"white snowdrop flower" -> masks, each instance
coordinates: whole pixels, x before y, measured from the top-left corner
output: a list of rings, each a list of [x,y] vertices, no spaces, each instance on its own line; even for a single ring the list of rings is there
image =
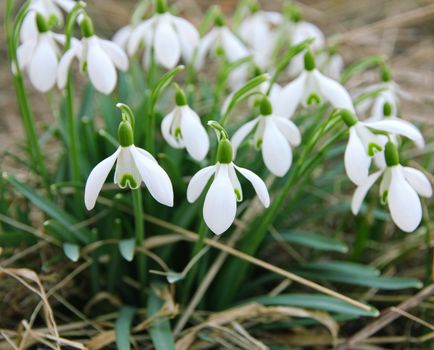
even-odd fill
[[[376,153],[382,151],[385,142],[384,135],[378,135],[374,131],[386,132],[391,134],[404,136],[414,141],[419,148],[424,148],[424,140],[423,136],[417,128],[407,121],[395,119],[387,119],[375,122],[359,122],[352,112],[344,109],[341,113],[342,119],[349,128],[349,138],[344,157],[346,172],[351,181],[357,185],[364,183],[368,177],[371,162]]]
[[[120,123],[118,133],[119,141],[120,145],[114,154],[97,164],[91,172],[87,180],[85,187],[84,199],[86,208],[90,210],[94,208],[96,201],[104,183],[116,162],[116,167],[114,177],[114,183],[123,188],[138,189],[143,181],[153,198],[160,203],[169,206],[173,206],[173,197],[174,197],[172,184],[167,174],[150,153],[140,148],[136,147],[133,143],[133,131],[130,122],[125,120]]]
[[[278,35],[278,28],[284,19],[280,13],[272,11],[261,11],[254,7],[250,16],[244,19],[239,28],[239,32],[240,36],[247,45],[252,54],[253,60],[261,69],[266,69],[270,66],[273,52],[275,48]]]
[[[110,94],[115,88],[117,81],[117,74],[116,69],[123,71],[128,70],[128,58],[124,51],[116,44],[111,41],[102,39],[94,34],[92,23],[88,17],[84,17],[80,24],[82,29],[83,37],[80,42],[77,40],[73,42],[69,50],[65,52],[60,61],[57,76],[57,85],[61,90],[66,86],[70,65],[75,57],[79,60],[81,69],[87,73],[92,84],[98,91],[104,94]]]
[[[174,68],[182,58],[185,62],[190,63],[196,48],[199,42],[199,34],[195,27],[188,21],[180,17],[174,16],[167,11],[167,7],[165,1],[159,0],[156,6],[156,14],[152,17],[132,29],[128,42],[128,51],[129,55],[133,55],[138,49],[141,43],[144,43],[145,49],[143,57],[144,66],[148,67],[150,60],[152,49],[154,53],[156,62],[168,69]]]
[[[314,40],[310,47],[313,52],[323,47],[325,42],[324,34],[322,32],[318,27],[311,23],[303,21],[297,21],[291,28],[290,34],[291,42],[291,46],[296,45],[308,39],[314,38]],[[300,53],[293,58],[290,63],[288,69],[289,74],[293,77],[299,75],[303,70],[303,53]]]
[[[301,141],[301,135],[296,125],[284,115],[282,111],[275,110],[273,114],[272,103],[265,95],[260,104],[260,116],[248,122],[239,128],[234,134],[231,140],[234,150],[234,157],[238,148],[244,139],[255,129],[253,140],[256,148],[262,150],[262,157],[267,168],[275,175],[280,177],[285,175],[288,171],[292,163],[292,147],[298,146]]]
[[[250,56],[249,51],[239,38],[234,34],[224,25],[224,20],[220,15],[215,20],[215,27],[200,40],[195,60],[196,68],[200,69],[204,66],[205,60],[208,54],[212,52],[219,52],[223,54],[230,63],[241,59]]]
[[[131,34],[134,28],[130,25],[126,25],[118,30],[113,36],[112,41],[120,47],[125,51],[127,50],[128,46],[128,42]]]
[[[175,97],[176,103],[176,107],[166,116],[164,118],[161,125],[161,131],[164,138],[173,148],[186,148],[190,156],[197,161],[203,160],[208,152],[209,148],[209,141],[207,133],[201,122],[200,118],[195,111],[190,108],[187,103],[186,97],[183,91],[179,89],[176,93]]]
[[[335,80],[339,81],[342,72],[344,67],[344,62],[342,56],[337,53],[333,52],[328,52],[324,51],[319,53],[316,57],[316,61],[318,68],[322,73]]]
[[[219,235],[226,231],[232,224],[236,217],[237,201],[243,201],[242,189],[236,173],[237,171],[251,183],[257,194],[259,199],[264,206],[268,207],[270,203],[268,191],[264,182],[255,174],[251,171],[247,169],[239,167],[232,162],[232,147],[227,138],[222,137],[219,142],[217,156],[217,164],[203,168],[194,175],[190,181],[187,190],[187,198],[190,203],[196,201],[205,188],[210,178],[214,175],[212,183],[206,195],[203,210],[204,219],[206,224],[215,234]]]
[[[306,107],[313,104],[320,104],[328,101],[333,107],[347,109],[354,112],[353,104],[350,96],[347,90],[338,82],[322,74],[315,66],[315,61],[311,52],[309,50],[304,57],[304,61],[305,69],[297,78],[285,86],[281,92],[278,106],[280,110],[286,110],[291,117],[300,104]]]
[[[29,10],[23,21],[20,33],[20,38],[22,42],[29,40],[35,40],[38,35],[38,27],[36,21],[36,15],[39,14],[50,24],[63,24],[63,18],[62,9],[66,12],[70,12],[77,2],[70,0],[32,0],[29,6]]]
[[[424,173],[416,169],[409,167],[405,167],[399,164],[399,155],[396,147],[393,142],[387,142],[385,151],[387,166],[366,178],[364,182],[359,185],[353,196],[351,206],[353,214],[357,215],[360,210],[363,201],[369,190],[382,175],[380,186],[380,195],[381,201],[385,204],[387,203],[394,223],[402,230],[406,232],[413,232],[419,225],[422,219],[422,208],[419,196],[430,198],[432,195],[432,186]]]
[[[39,91],[46,92],[52,89],[56,82],[56,75],[58,67],[59,48],[58,44],[64,44],[66,38],[62,35],[53,33],[47,29],[47,25],[44,18],[39,14],[37,15],[38,29],[36,37],[26,40],[17,48],[17,59],[20,70],[26,70],[33,86]]]

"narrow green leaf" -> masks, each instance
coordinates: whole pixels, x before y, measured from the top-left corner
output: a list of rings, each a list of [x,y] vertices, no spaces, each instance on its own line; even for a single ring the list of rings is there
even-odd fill
[[[362,73],[362,72],[366,70],[384,63],[384,58],[380,56],[370,56],[363,59],[362,60],[351,65],[344,70],[341,75],[341,81],[342,83],[346,83],[350,78],[356,74]]]
[[[316,262],[307,263],[300,266],[303,268],[319,271],[323,271],[328,272],[328,271],[340,273],[345,274],[352,276],[359,276],[376,277],[380,275],[380,271],[375,268],[370,266],[351,262],[341,261],[320,261]]]
[[[310,309],[319,310],[349,315],[366,316],[378,316],[379,312],[374,308],[372,306],[370,311],[363,310],[338,299],[328,296],[317,294],[282,294],[274,297],[264,296],[251,299],[248,302],[256,302],[263,305],[278,305],[293,306]]]
[[[345,253],[348,252],[348,247],[343,243],[335,239],[327,237],[326,236],[312,233],[297,231],[292,231],[288,232],[284,232],[280,235],[284,240],[292,243],[297,244],[311,248],[324,251],[333,251]]]
[[[116,319],[115,328],[116,341],[117,349],[122,350],[131,350],[130,341],[130,331],[135,312],[135,308],[127,306],[121,309],[120,312],[119,317]]]
[[[119,249],[122,256],[128,261],[132,261],[134,257],[135,249],[135,240],[136,239],[132,238],[131,239],[127,239],[119,241]]]
[[[153,344],[156,350],[175,350],[175,344],[173,334],[171,330],[170,323],[167,318],[158,318],[152,325],[149,330]],[[161,288],[163,285],[152,285],[148,301],[147,317],[151,317],[159,311],[165,302],[156,294],[156,289]]]
[[[65,254],[68,258],[74,262],[77,262],[80,256],[80,248],[78,245],[70,243],[64,243],[63,245],[63,249]]]
[[[184,66],[180,65],[165,74],[158,82],[152,92],[151,99],[151,104],[153,104],[154,105],[161,95],[167,88],[170,84],[177,73],[178,74],[180,71],[184,70]]]

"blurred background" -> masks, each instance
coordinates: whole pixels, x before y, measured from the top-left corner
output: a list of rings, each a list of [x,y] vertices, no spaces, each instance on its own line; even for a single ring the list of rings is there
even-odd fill
[[[308,0],[294,2],[303,9],[305,19],[318,25],[328,37],[334,36],[340,42],[340,46],[346,65],[369,55],[384,55],[393,69],[394,79],[402,86],[403,90],[411,94],[411,100],[403,104],[402,116],[413,121],[423,121],[429,125],[434,125],[434,0],[407,0]],[[2,25],[0,43],[1,54],[0,59],[0,109],[2,113],[0,120],[0,147],[7,150],[22,143],[22,131],[7,59]],[[137,1],[133,0],[87,0],[89,11],[94,19],[97,31],[101,36],[110,38],[117,29],[129,22],[129,17]],[[219,5],[228,16],[234,11],[238,1],[228,0],[215,1],[203,0],[169,1],[177,10],[196,24],[210,6]],[[40,127],[44,128],[44,121],[49,122],[51,113],[48,101],[30,87],[30,98]],[[281,9],[282,1],[267,0],[261,2],[264,9],[276,10]],[[378,77],[365,74],[361,79],[374,80]],[[0,20],[3,21],[3,1]],[[11,165],[3,164],[5,171]],[[359,84],[360,80],[352,83]]]

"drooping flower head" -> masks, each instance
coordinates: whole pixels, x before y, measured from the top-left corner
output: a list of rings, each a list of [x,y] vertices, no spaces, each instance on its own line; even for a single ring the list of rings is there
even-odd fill
[[[196,112],[188,106],[185,94],[178,86],[175,96],[176,107],[167,115],[163,119],[161,126],[161,131],[164,138],[173,148],[186,148],[188,153],[195,160],[200,161],[204,159],[209,149],[209,141],[207,133],[201,122],[200,118]]]
[[[92,22],[88,16],[84,16],[80,23],[81,30],[83,37],[80,41],[74,39],[70,48],[65,52],[60,61],[57,77],[58,88],[62,89],[66,86],[70,65],[75,57],[79,60],[81,70],[87,73],[92,84],[98,91],[104,94],[110,94],[116,86],[117,80],[117,69],[125,72],[128,68],[128,58],[124,51],[116,44],[108,40],[102,39],[95,35]]]
[[[273,110],[273,105],[272,100],[265,96],[261,99],[260,108],[260,115],[256,118],[240,127],[234,134],[231,140],[234,150],[234,157],[237,150],[244,139],[254,130],[253,142],[256,149],[262,150],[262,156],[265,163],[270,172],[277,176],[284,176],[288,171],[292,163],[292,147],[300,145],[301,139],[301,135],[296,125],[285,115],[285,111]]]
[[[165,0],[156,0],[156,14],[138,25],[130,32],[127,46],[129,55],[135,54],[142,42],[145,49],[143,56],[144,67],[148,67],[151,60],[151,56],[153,53],[157,63],[168,69],[174,68],[179,62],[181,58],[187,63],[190,63],[199,41],[199,35],[197,29],[188,21],[180,17],[174,16],[167,11],[167,6]]]
[[[424,140],[423,136],[417,128],[407,121],[395,119],[387,119],[375,122],[365,122],[359,121],[353,113],[347,110],[340,111],[343,120],[349,128],[349,138],[345,153],[345,166],[346,172],[351,181],[357,185],[363,184],[368,177],[370,167],[373,157],[378,154],[382,154],[387,138],[382,133],[387,133],[393,136],[399,135],[404,136],[414,141],[419,148],[424,148]]]
[[[225,131],[215,122],[211,122],[211,125],[218,128],[220,134],[217,153],[217,164],[203,168],[194,175],[190,181],[187,190],[187,200],[191,203],[196,201],[205,188],[211,177],[214,176],[213,180],[206,195],[203,210],[204,219],[207,226],[217,235],[221,234],[227,230],[235,220],[237,207],[237,201],[242,201],[243,197],[242,189],[236,173],[236,170],[243,175],[253,186],[261,202],[265,207],[269,207],[270,201],[268,191],[264,182],[255,174],[251,171],[247,169],[239,167],[233,163],[232,146]]]
[[[361,208],[363,201],[369,190],[381,176],[380,193],[381,202],[388,205],[394,223],[402,230],[406,232],[413,232],[419,225],[422,219],[423,212],[421,202],[419,196],[430,198],[432,195],[432,187],[428,179],[422,171],[413,168],[400,165],[399,154],[396,146],[392,141],[388,141],[385,147],[385,151],[386,167],[372,174],[368,177],[358,186],[353,196],[351,207],[354,215],[358,214]]]
[[[64,44],[65,38],[63,35],[54,33],[50,31],[47,23],[43,16],[36,13],[37,29],[36,35],[23,42],[17,49],[17,59],[20,70],[27,71],[31,84],[39,91],[46,92],[52,89],[56,82],[56,76],[59,63],[59,44]]]
[[[314,56],[309,50],[304,57],[304,70],[298,77],[283,88],[279,102],[279,110],[286,110],[290,117],[300,104],[306,107],[314,104],[319,105],[325,102],[329,102],[333,107],[347,109],[354,113],[354,107],[350,96],[347,90],[339,83],[321,73],[316,67]]]
[[[85,187],[85,205],[88,210],[93,209],[99,194],[105,181],[111,170],[116,163],[114,178],[114,183],[123,188],[138,189],[143,182],[153,198],[160,203],[169,206],[173,206],[173,197],[174,197],[172,184],[167,174],[152,155],[145,150],[135,146],[133,136],[134,118],[132,112],[126,105],[118,103],[117,107],[121,108],[123,112],[123,120],[120,124],[118,130],[118,138],[120,146],[117,149],[114,154],[97,164],[91,172],[87,180]]]

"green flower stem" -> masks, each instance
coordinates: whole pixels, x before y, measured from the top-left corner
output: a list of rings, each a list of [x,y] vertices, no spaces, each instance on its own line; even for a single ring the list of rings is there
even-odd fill
[[[132,190],[133,204],[135,226],[136,242],[136,246],[143,246],[145,234],[144,220],[143,215],[143,205],[141,191],[139,187],[138,189]],[[137,267],[138,278],[141,288],[140,292],[141,294],[141,298],[144,298],[144,293],[143,295],[146,279],[146,256],[142,253],[136,255],[136,259]]]
[[[79,164],[78,136],[77,129],[77,124],[74,117],[74,91],[71,73],[69,73],[68,80],[66,88],[66,95],[65,99],[66,107],[67,127],[68,131],[68,142],[70,157],[69,157],[71,172],[71,178],[73,182],[79,183],[81,179],[81,174]]]
[[[15,32],[19,33],[20,25],[25,14],[24,10],[19,12],[16,23],[19,25],[14,28],[13,19],[14,0],[7,0],[5,15],[4,26],[6,37],[8,55],[14,71],[13,74],[13,80],[23,125],[26,136],[27,148],[33,167],[42,178],[49,194],[50,194],[50,184],[48,172],[39,142],[36,130],[34,117],[30,106],[23,78],[22,73],[19,67],[16,52],[17,48],[18,38],[14,34]]]

